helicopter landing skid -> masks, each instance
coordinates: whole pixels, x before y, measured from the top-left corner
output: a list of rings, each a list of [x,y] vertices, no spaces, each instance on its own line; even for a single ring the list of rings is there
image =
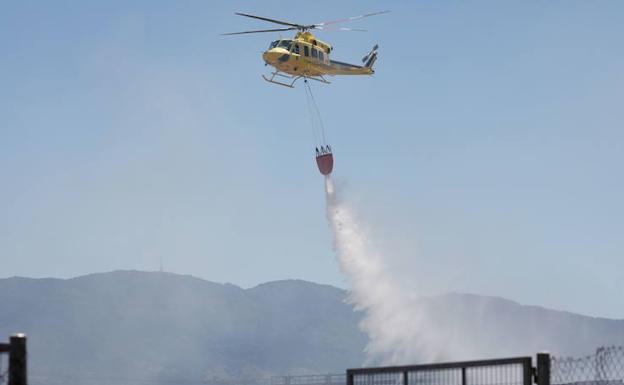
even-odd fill
[[[269,78],[265,77],[267,76],[262,75],[262,77],[265,81],[279,85],[286,86],[284,87],[294,88],[294,85],[296,81],[302,77],[303,76],[296,76],[298,77],[293,76],[285,75],[277,71],[272,73],[271,72],[271,77]],[[294,79],[290,83],[290,84],[274,80],[276,76],[278,76],[289,79]]]
[[[266,76],[262,75],[262,77],[265,81],[279,85],[286,86],[284,87],[294,88],[295,82],[301,78],[304,78],[307,82],[307,79],[315,80],[316,81],[327,84],[332,84],[321,76],[316,77],[306,76],[305,75],[297,76],[286,75],[277,71],[271,73],[271,77],[267,78]],[[276,75],[283,78],[292,79],[292,82],[288,83],[277,81],[275,79]]]

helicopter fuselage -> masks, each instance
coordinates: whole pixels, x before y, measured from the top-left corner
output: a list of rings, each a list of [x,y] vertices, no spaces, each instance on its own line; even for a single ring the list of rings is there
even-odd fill
[[[279,71],[297,77],[321,77],[324,75],[372,75],[374,72],[372,66],[376,58],[376,53],[374,49],[365,59],[367,59],[362,66],[330,60],[330,54],[333,48],[328,44],[316,39],[311,33],[306,31],[297,33],[293,39],[283,39],[272,42],[269,47],[262,55],[262,57],[266,64],[273,66]]]

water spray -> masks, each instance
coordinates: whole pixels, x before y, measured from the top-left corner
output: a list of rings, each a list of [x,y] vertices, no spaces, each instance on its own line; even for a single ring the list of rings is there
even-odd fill
[[[344,203],[330,176],[326,175],[325,186],[328,221],[334,236],[334,247],[341,270],[345,275],[351,289],[348,301],[353,305],[355,310],[364,312],[364,317],[359,326],[370,338],[366,348],[367,364],[393,365],[420,362],[428,362],[445,357],[445,351],[449,346],[442,343],[439,332],[429,318],[420,301],[410,298],[383,264],[383,260],[370,243],[366,233],[359,226],[349,206]]]

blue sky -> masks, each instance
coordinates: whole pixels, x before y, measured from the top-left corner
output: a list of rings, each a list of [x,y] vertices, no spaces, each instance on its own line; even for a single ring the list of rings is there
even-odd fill
[[[219,33],[272,26],[233,15],[238,10],[307,24],[390,8],[392,13],[351,23],[368,33],[319,32],[317,37],[334,45],[333,58],[356,63],[376,42],[381,46],[376,77],[334,78],[331,85],[313,85],[335,155],[335,176],[388,265],[400,280],[426,294],[451,290],[509,297],[520,302],[607,317],[624,318],[624,182],[621,176],[624,159],[624,44],[624,3],[617,1],[426,1],[318,1],[311,4],[271,1],[3,2],[0,6],[0,263],[0,276],[65,277],[117,269],[157,270],[161,259],[166,270],[248,287],[272,279],[301,278],[345,287],[335,260],[324,212],[323,180],[316,169],[303,87],[292,90],[266,84],[259,75],[268,72],[259,55],[278,34],[224,37]]]

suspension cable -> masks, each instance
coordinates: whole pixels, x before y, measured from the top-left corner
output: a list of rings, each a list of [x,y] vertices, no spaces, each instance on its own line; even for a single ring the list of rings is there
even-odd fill
[[[321,115],[320,111],[316,102],[310,86],[308,82],[304,82],[304,83],[310,96],[311,101],[320,125],[320,133],[322,142],[322,146],[326,144],[326,139],[324,125]]]
[[[314,111],[312,106],[312,102],[309,95],[308,88],[306,87],[305,89],[306,97],[306,101],[308,112],[308,117],[310,122],[310,126],[314,140],[316,146],[318,147],[320,144],[320,140],[319,136],[317,132],[314,116]],[[307,79],[303,79],[306,84],[306,86],[307,86]]]

